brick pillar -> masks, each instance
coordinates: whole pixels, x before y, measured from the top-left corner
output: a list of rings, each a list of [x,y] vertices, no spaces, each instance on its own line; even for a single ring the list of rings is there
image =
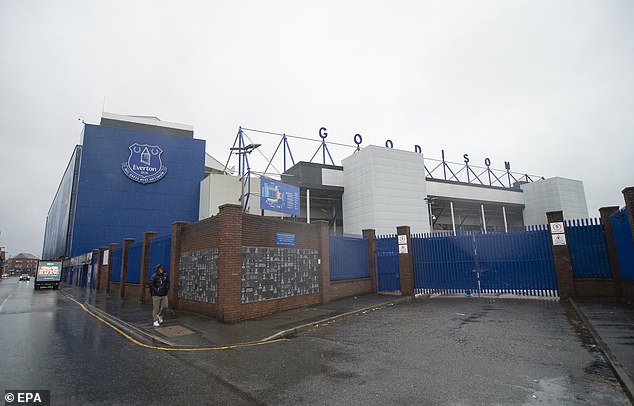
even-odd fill
[[[135,238],[124,238],[124,244],[122,250],[121,270],[120,279],[120,288],[119,293],[121,298],[125,297],[126,292],[127,278],[129,251],[129,247],[135,242]]]
[[[238,321],[240,319],[241,297],[242,248],[242,207],[238,205],[227,204],[219,207],[218,222],[219,248],[217,286],[217,301],[220,320],[228,322]]]
[[[100,253],[98,249],[93,249],[92,252],[92,256],[93,258],[97,257],[98,260],[97,260],[95,273],[91,273],[93,272],[92,265],[92,259],[91,262],[91,267],[90,271],[91,275],[91,281],[88,287],[93,283],[92,281],[94,280],[95,291],[96,290],[98,289],[99,275],[99,265],[101,260]]]
[[[112,271],[112,263],[113,263],[112,259],[114,254],[114,250],[120,246],[120,244],[116,243],[110,243],[108,249],[108,255],[109,259],[107,267],[106,293],[111,293]]]
[[[610,269],[612,275],[617,296],[621,296],[621,287],[620,268],[618,260],[616,244],[615,241],[610,216],[619,211],[619,206],[610,206],[599,208],[600,217],[604,230],[604,236]]]
[[[178,308],[178,300],[179,278],[180,269],[179,268],[180,261],[181,241],[182,232],[189,223],[187,222],[172,222],[172,236],[170,258],[170,278],[171,286],[168,295],[168,300],[171,307]]]
[[[363,236],[368,239],[368,261],[370,280],[371,280],[372,292],[377,293],[377,285],[376,283],[377,277],[376,273],[377,269],[375,264],[376,252],[376,233],[374,229],[362,229]]]
[[[624,198],[626,207],[626,212],[628,217],[630,228],[631,235],[632,235],[634,239],[634,187],[629,187],[622,190]]]
[[[399,266],[400,288],[402,296],[415,296],[414,278],[413,261],[411,239],[411,232],[409,226],[399,226],[397,229],[397,239],[398,237],[401,243],[404,237],[406,241],[406,244],[399,244]],[[406,247],[406,249],[401,247],[401,246]]]
[[[320,269],[320,287],[321,303],[325,304],[330,302],[330,277],[329,244],[329,225],[328,221],[318,220],[313,222],[316,227],[315,231],[319,233],[319,247]]]
[[[575,290],[569,250],[566,237],[566,245],[554,245],[554,238],[552,232],[552,223],[556,223],[563,222],[563,211],[546,212],[549,225],[549,230],[551,230],[551,245],[556,273],[558,282],[559,295],[562,300],[571,297],[575,298]]]
[[[150,254],[150,244],[153,239],[157,236],[158,232],[143,232],[143,239],[141,257],[141,261],[140,278],[139,301],[144,302],[148,300],[149,296],[149,290],[147,289],[148,283],[149,268]]]
[[[100,247],[98,250],[99,253],[98,272],[96,284],[96,291],[104,290],[106,285],[107,271],[107,263],[110,262],[109,258],[105,258],[105,252],[109,249],[105,247]],[[106,262],[106,264],[103,263]]]

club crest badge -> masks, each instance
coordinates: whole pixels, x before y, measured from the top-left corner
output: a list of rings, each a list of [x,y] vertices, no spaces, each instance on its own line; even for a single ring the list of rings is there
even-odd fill
[[[167,172],[167,168],[162,164],[161,155],[163,151],[159,146],[153,146],[135,143],[129,146],[130,154],[128,161],[122,164],[122,169],[125,175],[135,182],[146,184],[155,182],[164,177]]]

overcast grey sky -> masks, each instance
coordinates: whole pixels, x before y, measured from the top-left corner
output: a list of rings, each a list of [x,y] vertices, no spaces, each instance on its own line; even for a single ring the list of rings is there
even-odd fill
[[[12,255],[25,251],[40,256],[46,215],[81,129],[80,115],[88,123],[98,124],[103,107],[111,113],[156,116],[163,120],[194,125],[196,137],[207,140],[207,152],[224,162],[239,126],[316,138],[320,126],[328,127],[329,141],[351,144],[354,134],[361,133],[364,145],[382,145],[389,137],[399,149],[411,150],[419,143],[426,157],[438,159],[443,148],[448,160],[460,162],[464,152],[479,166],[488,157],[497,169],[510,160],[513,170],[550,177],[559,176],[583,180],[591,216],[596,217],[598,206],[623,205],[621,189],[634,183],[634,2],[630,0],[430,1],[54,1],[0,0],[0,244]],[[292,151],[296,160],[309,160],[317,146],[296,145]],[[263,152],[270,153],[279,140],[262,136]],[[332,148],[338,164],[347,151]]]

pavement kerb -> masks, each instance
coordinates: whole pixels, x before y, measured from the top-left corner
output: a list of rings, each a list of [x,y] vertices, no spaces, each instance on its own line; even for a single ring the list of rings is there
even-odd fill
[[[362,308],[304,324],[296,327],[278,332],[268,337],[253,342],[264,343],[289,337],[318,325],[353,316],[366,312],[379,310],[389,306],[414,300],[414,297],[407,296],[399,298],[391,301]],[[82,303],[93,312],[127,334],[139,341],[153,341],[169,347],[177,348],[181,347],[186,348],[197,348],[202,346],[184,346],[177,344],[171,342],[130,324],[102,310],[87,302]],[[67,292],[62,292],[65,294],[77,301],[77,298]]]
[[[633,405],[634,403],[634,384],[626,372],[613,354],[589,321],[583,312],[574,300],[573,298],[569,298],[569,301],[582,321],[588,329],[601,350],[618,379],[625,392],[626,392]]]
[[[391,301],[355,310],[340,314],[316,321],[308,323],[289,329],[281,331],[258,341],[259,342],[265,342],[289,337],[295,335],[300,332],[314,327],[320,324],[326,324],[336,320],[354,316],[365,312],[378,310],[389,306],[413,300],[413,297],[408,296]]]
[[[83,305],[91,312],[97,314],[98,316],[135,339],[146,344],[153,342],[172,347],[176,347],[177,345],[159,337],[151,334],[120,319],[103,310],[102,310],[86,301],[83,301]],[[59,290],[65,295],[66,295],[79,304],[79,299],[71,294],[63,290]]]
[[[142,342],[147,341],[158,343],[165,346],[174,347],[180,347],[176,344],[149,333],[122,320],[92,305],[88,303],[84,303],[85,306],[89,308],[93,312],[99,314],[99,316],[105,319],[112,324],[134,338]]]

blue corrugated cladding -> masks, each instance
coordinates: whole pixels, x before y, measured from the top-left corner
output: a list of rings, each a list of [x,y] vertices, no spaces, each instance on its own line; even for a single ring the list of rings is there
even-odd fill
[[[415,286],[419,293],[506,293],[526,295],[545,296],[557,295],[558,288],[551,248],[549,231],[545,226],[521,231],[482,233],[467,233],[456,236],[414,236],[412,240]]]
[[[76,188],[76,177],[77,161],[81,159],[81,146],[76,146],[74,150],[69,163],[63,176],[47,215],[42,256],[43,259],[52,259],[70,255],[68,246],[71,221],[70,216],[71,212],[73,188]]]
[[[122,248],[117,248],[112,251],[112,265],[111,280],[115,282],[120,282],[121,271],[122,257]]]
[[[329,239],[330,273],[330,280],[333,281],[364,278],[369,278],[368,245],[368,240],[362,237],[342,236],[331,235]]]
[[[599,219],[586,219],[584,220],[570,220],[566,221],[566,232],[574,278],[611,278],[612,276],[610,269],[605,242],[604,229]]]
[[[162,264],[168,276],[169,276],[170,272],[171,244],[171,235],[159,237],[152,240],[150,244],[150,257],[148,275],[148,283],[155,270],[157,265]]]
[[[377,281],[377,291],[400,291],[400,280],[398,254],[398,241],[395,235],[376,236],[376,253]]]
[[[142,246],[142,242],[141,241],[131,244],[128,248],[128,259],[127,278],[127,283],[139,283],[140,277],[141,260]]]
[[[76,256],[90,251],[94,248],[114,242],[122,243],[124,238],[131,237],[140,240],[144,231],[154,231],[160,234],[170,234],[172,221],[194,221],[198,220],[199,194],[199,185],[204,176],[205,140],[150,133],[87,124],[85,126],[73,229],[71,256]],[[154,183],[140,184],[126,177],[121,168],[130,156],[129,146],[135,143],[159,146],[163,151],[161,158],[167,169],[166,176]]]
[[[626,210],[625,208],[610,216],[614,236],[616,245],[621,278],[630,281],[634,281],[634,247],[633,238]]]

